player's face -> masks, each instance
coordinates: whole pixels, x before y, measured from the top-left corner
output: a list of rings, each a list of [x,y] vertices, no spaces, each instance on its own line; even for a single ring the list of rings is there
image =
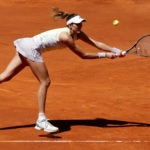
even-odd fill
[[[74,24],[71,24],[71,29],[73,33],[73,34],[77,34],[80,33],[82,27],[82,23],[76,24],[72,23]]]

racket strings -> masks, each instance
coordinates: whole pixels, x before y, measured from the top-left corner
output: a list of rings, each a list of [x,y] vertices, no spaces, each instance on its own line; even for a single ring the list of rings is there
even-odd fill
[[[136,46],[137,54],[142,55],[140,56],[150,57],[150,36],[146,36],[140,40],[139,41]]]

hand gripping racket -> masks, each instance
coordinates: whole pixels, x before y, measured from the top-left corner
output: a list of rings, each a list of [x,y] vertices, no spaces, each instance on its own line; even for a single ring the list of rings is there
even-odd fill
[[[139,38],[132,47],[127,50],[126,50],[122,52],[123,56],[125,54],[136,54],[140,56],[146,57],[150,57],[150,34],[146,35],[145,35]]]

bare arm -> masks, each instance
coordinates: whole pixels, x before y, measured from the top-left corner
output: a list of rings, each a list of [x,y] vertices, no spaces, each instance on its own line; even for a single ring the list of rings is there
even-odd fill
[[[93,59],[106,57],[109,58],[114,58],[117,56],[113,53],[89,53],[85,52],[79,47],[75,44],[73,39],[68,33],[64,32],[61,33],[59,38],[61,42],[62,42],[73,51],[73,52],[79,56],[83,59]]]
[[[101,50],[110,51],[110,53],[112,48],[114,48],[106,44],[95,40],[89,37],[83,32],[81,32],[78,36],[80,40],[81,40],[97,48]]]
[[[112,52],[116,54],[118,56],[124,56],[122,52],[123,51],[117,48],[113,47],[112,47],[106,44],[95,40],[87,36],[84,32],[80,32],[79,36],[78,34],[79,39],[80,39],[85,42],[97,48],[98,49],[103,50],[108,52]]]

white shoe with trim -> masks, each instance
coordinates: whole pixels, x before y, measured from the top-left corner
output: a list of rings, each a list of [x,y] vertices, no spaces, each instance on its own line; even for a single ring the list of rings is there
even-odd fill
[[[59,128],[54,126],[55,125],[53,125],[46,119],[39,121],[38,119],[35,126],[35,129],[39,130],[43,130],[50,133],[54,133],[59,131]]]

